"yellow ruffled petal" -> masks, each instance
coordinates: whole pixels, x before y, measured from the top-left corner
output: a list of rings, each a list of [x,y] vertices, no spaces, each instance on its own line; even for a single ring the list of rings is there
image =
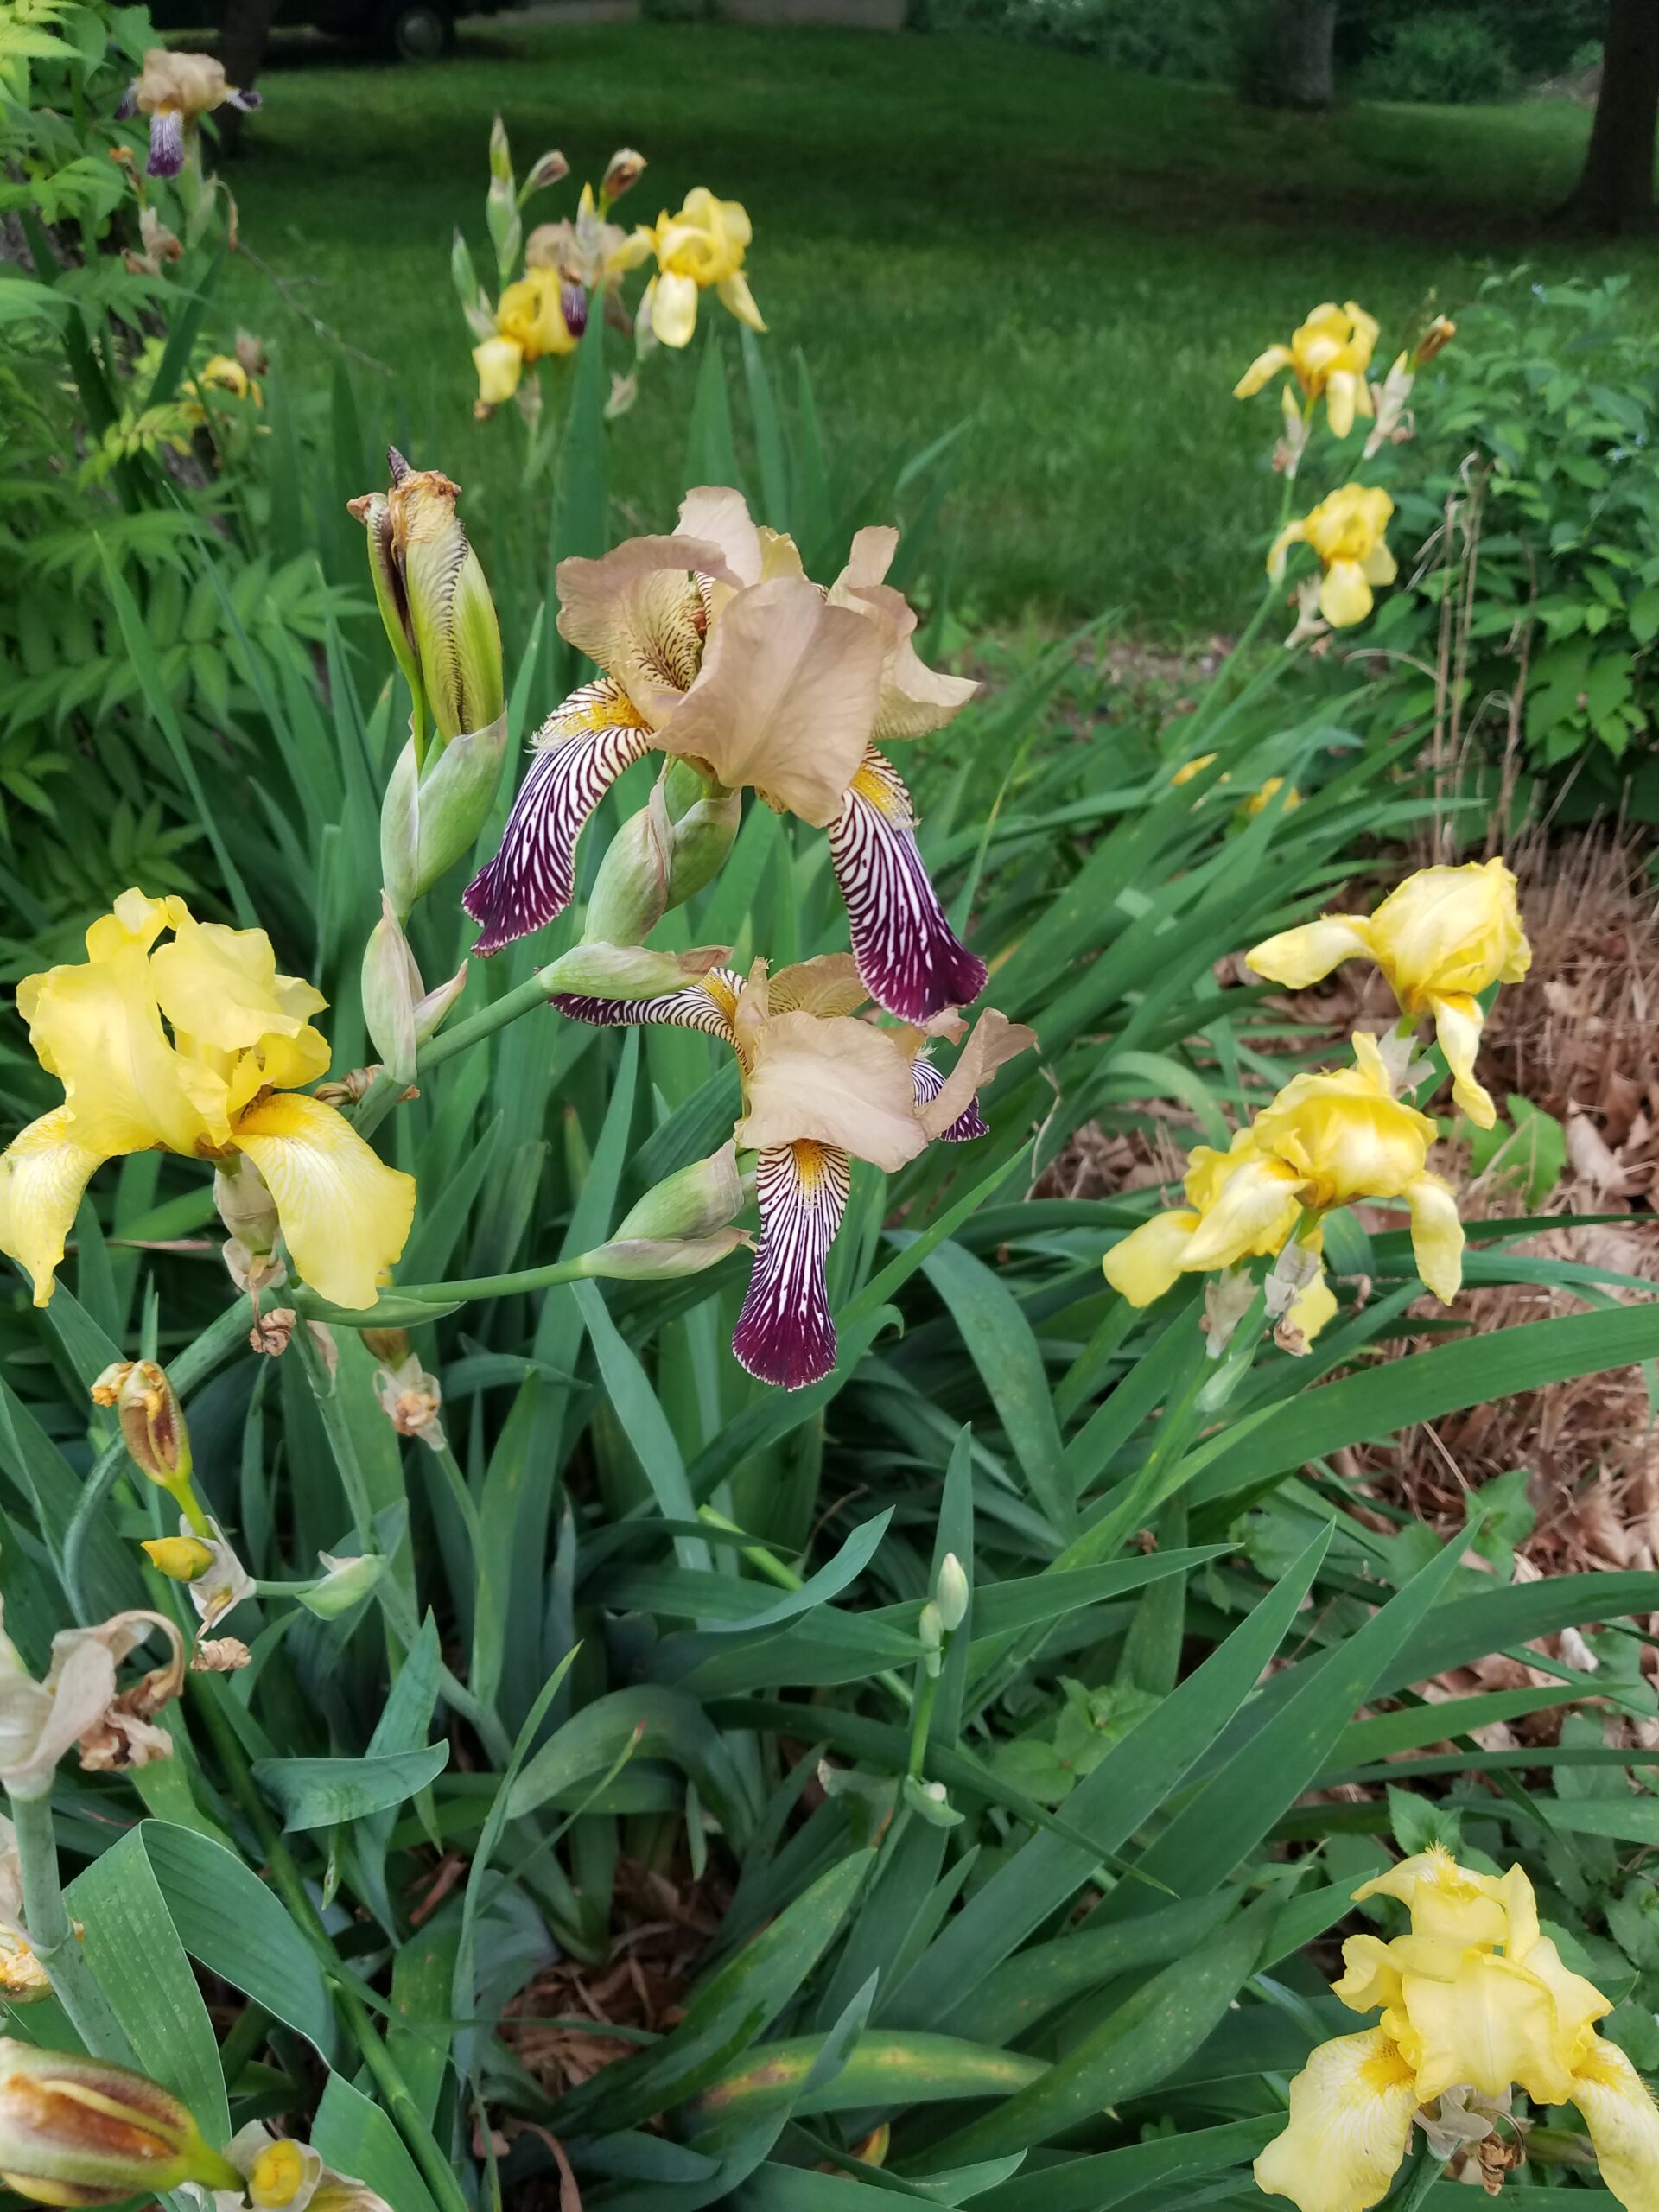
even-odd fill
[[[154,899],[133,887],[118,896],[111,914],[95,920],[86,931],[85,941],[89,958],[94,961],[110,958],[121,950],[133,946],[146,951],[167,925],[167,901]]]
[[[1278,934],[1249,950],[1245,962],[1258,975],[1289,988],[1302,989],[1324,978],[1345,959],[1371,953],[1368,921],[1363,918],[1329,915]]]
[[[1419,2101],[1427,2102],[1459,2082],[1468,2082],[1486,2096],[1504,2097],[1517,2082],[1536,2102],[1560,2102],[1571,2094],[1571,2052],[1564,2050],[1558,2031],[1556,2007],[1549,1988],[1527,1968],[1486,1951],[1468,1950],[1455,1977],[1448,1981],[1409,1973],[1403,1977],[1404,2009],[1419,2046],[1416,2086]]]
[[[1484,1026],[1484,1014],[1478,1000],[1470,995],[1436,995],[1429,1000],[1438,1041],[1453,1077],[1453,1099],[1461,1112],[1484,1130],[1494,1127],[1497,1114],[1493,1100],[1474,1075],[1475,1065]]]
[[[657,340],[664,345],[677,349],[688,345],[695,330],[697,313],[697,286],[694,278],[689,276],[667,272],[655,278],[650,323]]]
[[[1386,543],[1378,543],[1364,558],[1362,563],[1367,580],[1374,585],[1392,583],[1397,576],[1397,562]]]
[[[0,1157],[0,1249],[32,1276],[35,1306],[47,1305],[86,1185],[105,1155],[76,1141],[73,1110],[62,1105],[24,1128]]]
[[[1432,1846],[1427,1851],[1408,1857],[1351,1892],[1356,1904],[1382,1895],[1405,1904],[1410,1913],[1413,1936],[1453,1945],[1459,1950],[1472,1946],[1511,1943],[1513,1932],[1509,1916],[1511,1902],[1519,1896],[1511,1885],[1516,1878],[1524,1885],[1526,1878],[1517,1867],[1502,1879],[1462,1866],[1442,1847]],[[1536,1939],[1535,1911],[1530,1925],[1531,1938]]]
[[[1284,1317],[1288,1329],[1300,1335],[1305,1345],[1310,1345],[1339,1311],[1338,1301],[1322,1268],[1292,1302]]]
[[[1349,371],[1338,369],[1330,373],[1325,387],[1325,395],[1329,427],[1338,439],[1345,438],[1353,426],[1357,405],[1357,386],[1363,386],[1363,380]]]
[[[1285,571],[1288,550],[1291,544],[1306,541],[1306,531],[1302,520],[1295,520],[1286,525],[1276,537],[1268,552],[1266,565],[1270,579],[1276,582],[1281,579]]]
[[[524,359],[523,348],[511,339],[499,336],[485,340],[473,349],[472,356],[479,382],[479,399],[485,407],[502,404],[512,398],[521,381]]]
[[[1293,365],[1293,357],[1288,348],[1281,343],[1270,346],[1256,358],[1235,385],[1233,397],[1248,397],[1258,392],[1274,375]]]
[[[61,966],[26,980],[17,994],[41,1064],[61,1081],[74,1112],[77,1142],[105,1158],[160,1146],[192,1155],[207,1132],[182,1083],[180,1063],[163,1032],[141,931],[122,947],[85,964]]]
[[[250,1108],[235,1124],[235,1143],[257,1166],[276,1205],[282,1232],[298,1271],[321,1296],[344,1307],[364,1308],[375,1304],[380,1275],[400,1256],[410,1227],[416,1198],[415,1178],[386,1166],[335,1109],[303,1094],[276,1094]]]
[[[175,1032],[217,1049],[241,1051],[270,1039],[296,1039],[307,1027],[308,1016],[327,1006],[323,995],[302,979],[278,976],[274,949],[265,931],[198,923],[180,899],[167,901],[173,938],[151,956],[150,971],[160,1007]]]
[[[717,288],[718,296],[729,311],[741,322],[756,332],[764,333],[766,328],[745,276],[740,270],[719,281]]]
[[[1659,2212],[1659,2106],[1622,2049],[1599,2037],[1591,2037],[1589,2052],[1580,2059],[1568,2095],[1583,2116],[1594,2148],[1603,2182],[1628,2212]]]
[[[1136,1228],[1104,1254],[1102,1268],[1108,1283],[1135,1307],[1146,1307],[1165,1294],[1179,1277],[1192,1234],[1198,1226],[1200,1217],[1195,1211],[1176,1210],[1160,1212]]]
[[[1278,1249],[1293,1231],[1299,1214],[1302,1179],[1281,1162],[1247,1156],[1228,1178],[1193,1235],[1183,1265],[1187,1271],[1215,1269]]]
[[[1352,626],[1369,617],[1374,604],[1374,595],[1363,563],[1357,560],[1338,559],[1327,567],[1321,584],[1319,604],[1321,615],[1333,627]]]
[[[1332,1986],[1333,1994],[1348,2008],[1359,2012],[1400,2005],[1402,1997],[1402,1973],[1389,1943],[1368,1933],[1345,1938],[1342,1948],[1344,1973]]]
[[[1397,2049],[1379,2029],[1318,2045],[1289,2088],[1289,2125],[1255,2159],[1253,2173],[1264,2192],[1287,2197],[1303,2212],[1365,2212],[1382,2200],[1405,2156],[1417,2097],[1411,2070]]]
[[[1452,1302],[1460,1288],[1465,1236],[1452,1187],[1440,1176],[1426,1172],[1409,1181],[1402,1192],[1409,1208],[1412,1245],[1419,1272],[1427,1287],[1445,1304]]]

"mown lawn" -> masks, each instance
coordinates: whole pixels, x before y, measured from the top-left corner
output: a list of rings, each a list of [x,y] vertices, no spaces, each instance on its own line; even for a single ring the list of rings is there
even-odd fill
[[[530,27],[506,19],[468,29],[453,64],[391,70],[347,59],[272,69],[254,148],[232,175],[245,236],[313,312],[398,374],[392,407],[418,444],[489,503],[504,496],[511,423],[473,424],[468,344],[447,276],[450,228],[460,219],[485,259],[481,205],[490,115],[503,111],[521,164],[557,143],[582,176],[621,141],[639,145],[652,164],[631,207],[644,218],[700,181],[747,203],[756,230],[749,265],[778,361],[805,351],[834,438],[861,457],[923,443],[965,420],[955,506],[966,608],[980,619],[1077,617],[1117,607],[1150,628],[1181,632],[1230,621],[1253,581],[1268,495],[1261,480],[1273,408],[1228,397],[1239,367],[1319,297],[1357,295],[1395,331],[1433,303],[1454,309],[1489,268],[1534,263],[1541,275],[1633,268],[1643,314],[1659,304],[1651,248],[1588,249],[1553,237],[1542,218],[1572,181],[1587,120],[1558,102],[1484,110],[1360,109],[1320,119],[1248,111],[1223,92],[1112,74],[1088,60],[987,40],[666,26]],[[640,521],[661,524],[683,451],[693,361],[653,362],[642,403],[613,439],[617,485]],[[321,343],[245,264],[234,278],[238,312],[302,363]],[[569,206],[569,186],[536,204],[550,218]]]

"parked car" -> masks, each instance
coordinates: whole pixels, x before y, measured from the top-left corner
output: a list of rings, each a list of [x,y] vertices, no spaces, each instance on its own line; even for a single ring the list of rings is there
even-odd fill
[[[414,61],[436,60],[453,48],[458,16],[496,13],[516,0],[277,0],[273,19],[276,28],[311,28],[334,36],[370,45],[390,57]],[[156,0],[149,11],[157,29],[169,32],[218,30],[225,13],[218,0]]]

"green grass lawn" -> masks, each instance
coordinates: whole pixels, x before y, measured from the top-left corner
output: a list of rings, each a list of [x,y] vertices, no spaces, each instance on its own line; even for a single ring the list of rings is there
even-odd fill
[[[1455,310],[1487,269],[1533,261],[1544,274],[1634,269],[1642,313],[1659,305],[1651,248],[1589,249],[1551,237],[1542,217],[1572,181],[1587,124],[1584,111],[1556,102],[1484,110],[1361,109],[1318,119],[1246,110],[1224,92],[1113,74],[1089,60],[988,40],[667,26],[531,27],[505,19],[466,30],[461,58],[440,67],[385,69],[350,60],[272,68],[252,149],[232,174],[245,235],[313,312],[397,372],[389,416],[488,505],[504,497],[511,421],[474,425],[467,339],[448,279],[448,237],[459,219],[486,263],[481,209],[490,115],[504,112],[521,168],[548,144],[563,145],[579,180],[624,141],[646,152],[652,170],[626,208],[645,219],[699,181],[747,204],[756,231],[748,265],[779,363],[804,350],[836,444],[871,458],[967,422],[954,505],[963,603],[978,619],[1069,618],[1118,607],[1147,627],[1180,632],[1230,621],[1252,589],[1271,493],[1262,480],[1274,408],[1229,397],[1238,370],[1320,297],[1356,296],[1384,320],[1385,342],[1432,302]],[[640,405],[614,433],[613,476],[631,513],[651,527],[667,519],[683,448],[694,361],[655,359]],[[323,346],[246,264],[235,276],[237,311],[302,362]],[[539,219],[566,211],[569,185],[534,203]]]

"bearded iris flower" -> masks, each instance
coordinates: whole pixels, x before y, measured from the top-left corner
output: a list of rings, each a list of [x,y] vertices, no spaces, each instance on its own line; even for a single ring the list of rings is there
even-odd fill
[[[1366,2212],[1383,2197],[1406,2153],[1414,2115],[1461,2088],[1503,2101],[1516,2085],[1538,2104],[1575,2104],[1586,2123],[1605,2186],[1630,2212],[1659,2209],[1659,2108],[1623,2050],[1595,2034],[1592,2024],[1612,2009],[1608,1999],[1561,1961],[1554,1942],[1541,1935],[1532,1885],[1518,1866],[1499,1878],[1465,1867],[1436,1846],[1355,1891],[1354,1902],[1387,1895],[1408,1907],[1411,1933],[1387,1942],[1368,1933],[1347,1938],[1336,1997],[1357,2013],[1381,2008],[1377,2026],[1319,2045],[1290,2087],[1289,2125],[1256,2158],[1255,2176],[1263,2191],[1289,2198],[1303,2212]]]
[[[903,1020],[918,1021],[977,997],[988,971],[951,931],[921,859],[909,793],[878,746],[941,728],[976,692],[975,683],[929,670],[913,650],[914,612],[884,580],[898,543],[893,530],[861,530],[845,569],[827,592],[806,578],[793,540],[755,526],[740,493],[705,487],[684,500],[677,535],[631,540],[600,560],[568,559],[558,569],[561,633],[605,671],[562,703],[539,732],[498,855],[466,890],[463,903],[485,931],[475,950],[486,955],[551,920],[572,899],[576,838],[610,783],[652,749],[689,760],[715,792],[752,786],[772,806],[829,830],[833,866],[848,908],[854,955],[868,995]]]
[[[146,172],[154,178],[176,177],[184,167],[188,144],[198,132],[201,117],[226,105],[247,112],[261,105],[260,94],[230,86],[221,64],[213,57],[194,53],[173,52],[160,47],[145,49],[140,77],[134,81],[123,104],[123,113],[140,112],[149,118],[149,150]]]
[[[1321,1251],[1323,1216],[1335,1208],[1370,1200],[1403,1199],[1409,1209],[1414,1251],[1423,1281],[1438,1298],[1449,1304],[1460,1287],[1463,1234],[1451,1187],[1426,1166],[1437,1131],[1432,1120],[1394,1096],[1376,1040],[1361,1033],[1353,1038],[1357,1063],[1353,1068],[1298,1075],[1223,1152],[1204,1145],[1193,1149],[1185,1182],[1188,1207],[1156,1215],[1107,1252],[1103,1264],[1108,1280],[1133,1306],[1147,1306],[1170,1289],[1181,1274],[1237,1268],[1252,1258],[1282,1253],[1292,1240],[1317,1261]],[[1320,1268],[1300,1288],[1288,1318],[1308,1340],[1337,1310]]]
[[[525,368],[547,357],[569,354],[575,349],[586,321],[586,296],[575,285],[567,285],[556,267],[530,267],[524,276],[503,289],[494,314],[495,334],[474,349],[473,359],[479,378],[480,404],[487,407],[503,404],[515,395]]]
[[[696,324],[700,292],[712,288],[728,309],[741,321],[759,333],[766,329],[743,272],[744,256],[753,236],[750,219],[740,202],[721,200],[704,186],[690,190],[681,209],[672,217],[664,209],[654,226],[642,226],[639,234],[658,257],[658,269],[641,298],[638,320],[660,343],[678,350],[690,343]]]
[[[1283,370],[1290,370],[1310,405],[1324,396],[1331,430],[1338,438],[1346,437],[1357,416],[1370,417],[1373,403],[1365,377],[1379,332],[1377,321],[1351,300],[1340,307],[1330,302],[1317,306],[1286,343],[1274,344],[1257,357],[1234,388],[1235,397],[1251,397]]]
[[[1306,542],[1319,557],[1324,572],[1318,599],[1319,612],[1333,628],[1351,626],[1368,618],[1374,602],[1373,585],[1391,583],[1397,574],[1396,563],[1386,543],[1386,531],[1395,508],[1388,493],[1381,489],[1350,484],[1335,490],[1302,518],[1287,524],[1276,537],[1267,559],[1269,575],[1276,582],[1284,575],[1289,547]]]
[[[1428,1015],[1453,1077],[1454,1102],[1469,1118],[1484,1129],[1494,1126],[1497,1108],[1473,1073],[1484,1018],[1477,995],[1497,982],[1519,982],[1529,972],[1532,956],[1519,915],[1516,878],[1501,857],[1485,862],[1430,868],[1408,876],[1368,918],[1330,914],[1267,940],[1247,954],[1248,963],[1257,974],[1290,988],[1306,988],[1353,957],[1369,957],[1378,966],[1408,1023]]]
[[[86,931],[87,960],[24,978],[16,997],[38,1059],[64,1086],[64,1103],[25,1128],[0,1157],[0,1248],[32,1275],[36,1305],[47,1304],[82,1194],[94,1171],[109,1158],[157,1148],[213,1162],[245,1155],[269,1186],[294,1265],[322,1297],[353,1308],[374,1303],[379,1275],[400,1255],[413,1217],[414,1179],[384,1164],[339,1112],[298,1089],[327,1071],[330,1047],[308,1018],[326,1003],[310,983],[279,974],[266,933],[196,922],[181,899],[153,899],[133,888]]]
[[[747,976],[716,968],[687,988],[651,1001],[620,1001],[559,995],[551,1002],[569,1016],[605,1025],[645,1023],[696,1028],[732,1046],[742,1077],[744,1111],[734,1132],[738,1147],[755,1152],[761,1237],[732,1347],[741,1365],[760,1379],[791,1389],[814,1382],[832,1371],[837,1350],[824,1269],[848,1201],[853,1157],[891,1173],[918,1155],[932,1138],[958,1143],[987,1133],[976,1093],[999,1066],[1035,1041],[1033,1033],[991,1010],[981,1014],[948,1076],[930,1063],[931,1033],[919,1028],[885,1029],[853,1017],[868,995],[850,957],[832,954],[770,974],[760,960]],[[963,1023],[935,1023],[933,1033],[962,1033]]]

